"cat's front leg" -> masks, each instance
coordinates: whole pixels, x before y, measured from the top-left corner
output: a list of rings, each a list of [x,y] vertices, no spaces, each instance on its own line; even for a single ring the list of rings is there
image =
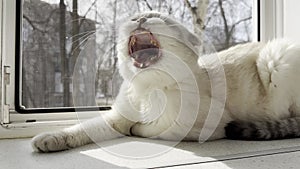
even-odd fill
[[[168,122],[161,122],[155,121],[153,122],[144,124],[140,123],[137,123],[133,125],[131,129],[131,133],[132,135],[146,138],[158,139],[167,140],[171,140],[175,141],[180,140],[184,138],[184,134],[188,134],[187,133],[182,127],[175,124],[176,125],[173,125]]]
[[[76,146],[72,146],[72,144],[68,144],[73,142],[71,140],[73,136],[67,132],[62,131],[59,131],[55,132],[49,132],[40,134],[36,136],[32,139],[32,146],[35,152],[50,152],[59,151],[69,149]]]
[[[112,139],[124,136],[130,134],[130,129],[133,123],[115,112],[111,111],[106,114],[100,117],[88,120],[77,125],[65,129],[60,131],[54,132],[43,133],[34,137],[32,140],[32,145],[33,149],[37,152],[49,152],[60,151],[80,146],[94,142],[98,142]]]

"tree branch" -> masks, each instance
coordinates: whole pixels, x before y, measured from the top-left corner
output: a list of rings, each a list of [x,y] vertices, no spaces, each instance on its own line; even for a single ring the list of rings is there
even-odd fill
[[[231,35],[237,25],[248,20],[252,19],[251,15],[250,17],[245,18],[238,21],[234,24],[232,26],[229,32]]]
[[[147,0],[144,0],[144,1],[149,9],[152,11],[153,9]]]
[[[35,27],[34,21],[32,21],[29,17],[24,14],[23,17],[31,26],[33,29],[38,31],[42,33],[46,33],[47,31],[41,29],[36,26]]]
[[[91,10],[93,6],[94,7],[98,0],[94,0],[94,1],[89,8],[86,13],[82,16],[82,20],[78,22],[81,22],[79,23],[79,27],[81,27],[83,23],[84,22],[87,15]]]

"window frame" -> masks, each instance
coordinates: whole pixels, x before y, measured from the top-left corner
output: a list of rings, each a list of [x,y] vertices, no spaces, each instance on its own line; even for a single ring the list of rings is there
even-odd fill
[[[106,111],[111,109],[111,106],[101,106],[79,107],[64,107],[42,108],[27,108],[22,105],[22,29],[23,25],[22,20],[23,22],[22,15],[23,15],[22,10],[22,6],[23,0],[16,0],[16,23],[16,35],[15,40],[16,38],[15,47],[16,45],[15,64],[15,73],[16,71],[15,78],[15,108],[16,112],[21,113],[42,113],[40,112],[47,113],[67,112],[71,112],[92,111]]]
[[[22,0],[0,0],[0,32],[1,46],[0,44],[1,60],[1,105],[0,120],[2,127],[0,127],[0,138],[30,137],[40,132],[62,128],[79,123],[78,114],[84,119],[88,119],[99,115],[99,111],[104,112],[110,109],[110,107],[67,108],[43,109],[30,109],[26,110],[24,107],[20,106],[21,100],[21,90],[22,82],[20,64],[22,63],[21,52],[22,43],[21,39],[22,33]],[[259,41],[264,38],[262,36],[268,27],[262,28],[264,26],[262,23],[263,17],[267,16],[262,11],[263,8],[269,7],[261,4],[265,1],[257,0],[253,0],[253,41]],[[10,83],[8,84],[8,76]]]
[[[15,6],[15,1],[1,0],[1,31],[1,51],[1,113],[1,124],[5,124],[10,122],[10,118],[9,113],[12,107],[16,107],[14,105],[15,96],[14,94],[15,82],[15,71],[11,71],[15,69],[15,38],[16,34],[15,30],[16,26],[15,11],[16,11]]]
[[[284,0],[272,0],[268,1],[264,0],[258,0],[257,5],[258,3],[259,19],[259,26],[258,28],[260,33],[259,37],[260,41],[265,42],[267,42],[273,39],[278,38],[283,38],[284,36]]]
[[[22,63],[21,50],[22,43],[21,39],[22,33],[22,11],[21,13],[22,0],[0,0],[0,35],[1,43],[0,47],[1,57],[1,76],[0,81],[1,97],[0,102],[1,106],[0,119],[0,123],[2,127],[0,127],[0,139],[3,138],[30,137],[42,132],[64,128],[78,123],[82,120],[88,119],[94,117],[99,116],[99,111],[104,112],[110,109],[110,107],[97,107],[75,108],[40,109],[33,109],[27,110],[19,104],[21,100],[21,84],[22,86],[20,63]],[[80,121],[78,118],[80,116]]]

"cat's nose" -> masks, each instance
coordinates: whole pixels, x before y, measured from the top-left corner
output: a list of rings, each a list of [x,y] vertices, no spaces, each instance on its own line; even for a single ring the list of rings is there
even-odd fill
[[[143,17],[140,18],[136,21],[140,24],[138,24],[138,28],[141,28],[143,23],[145,23],[147,20],[147,18]]]
[[[142,17],[136,18],[131,19],[131,21],[139,23],[138,24],[137,29],[142,28],[142,24],[146,22],[147,20],[147,18],[143,16]]]
[[[141,24],[145,23],[147,20],[147,18],[146,17],[142,17],[138,19],[137,22],[139,22]]]

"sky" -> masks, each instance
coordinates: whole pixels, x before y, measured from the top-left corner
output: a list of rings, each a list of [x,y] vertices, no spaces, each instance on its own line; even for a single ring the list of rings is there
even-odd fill
[[[59,0],[41,0],[51,4],[55,4],[59,3]]]
[[[84,15],[89,8],[90,6],[94,1],[95,0],[78,0],[78,6],[80,6],[79,9],[79,15]],[[50,4],[58,4],[60,0],[40,0],[46,2]],[[70,8],[66,10],[72,10],[70,9],[72,6],[72,0],[65,0]],[[91,15],[94,15],[91,13],[87,16],[85,17],[89,18],[93,18],[95,17]],[[99,2],[101,2],[100,0]]]

